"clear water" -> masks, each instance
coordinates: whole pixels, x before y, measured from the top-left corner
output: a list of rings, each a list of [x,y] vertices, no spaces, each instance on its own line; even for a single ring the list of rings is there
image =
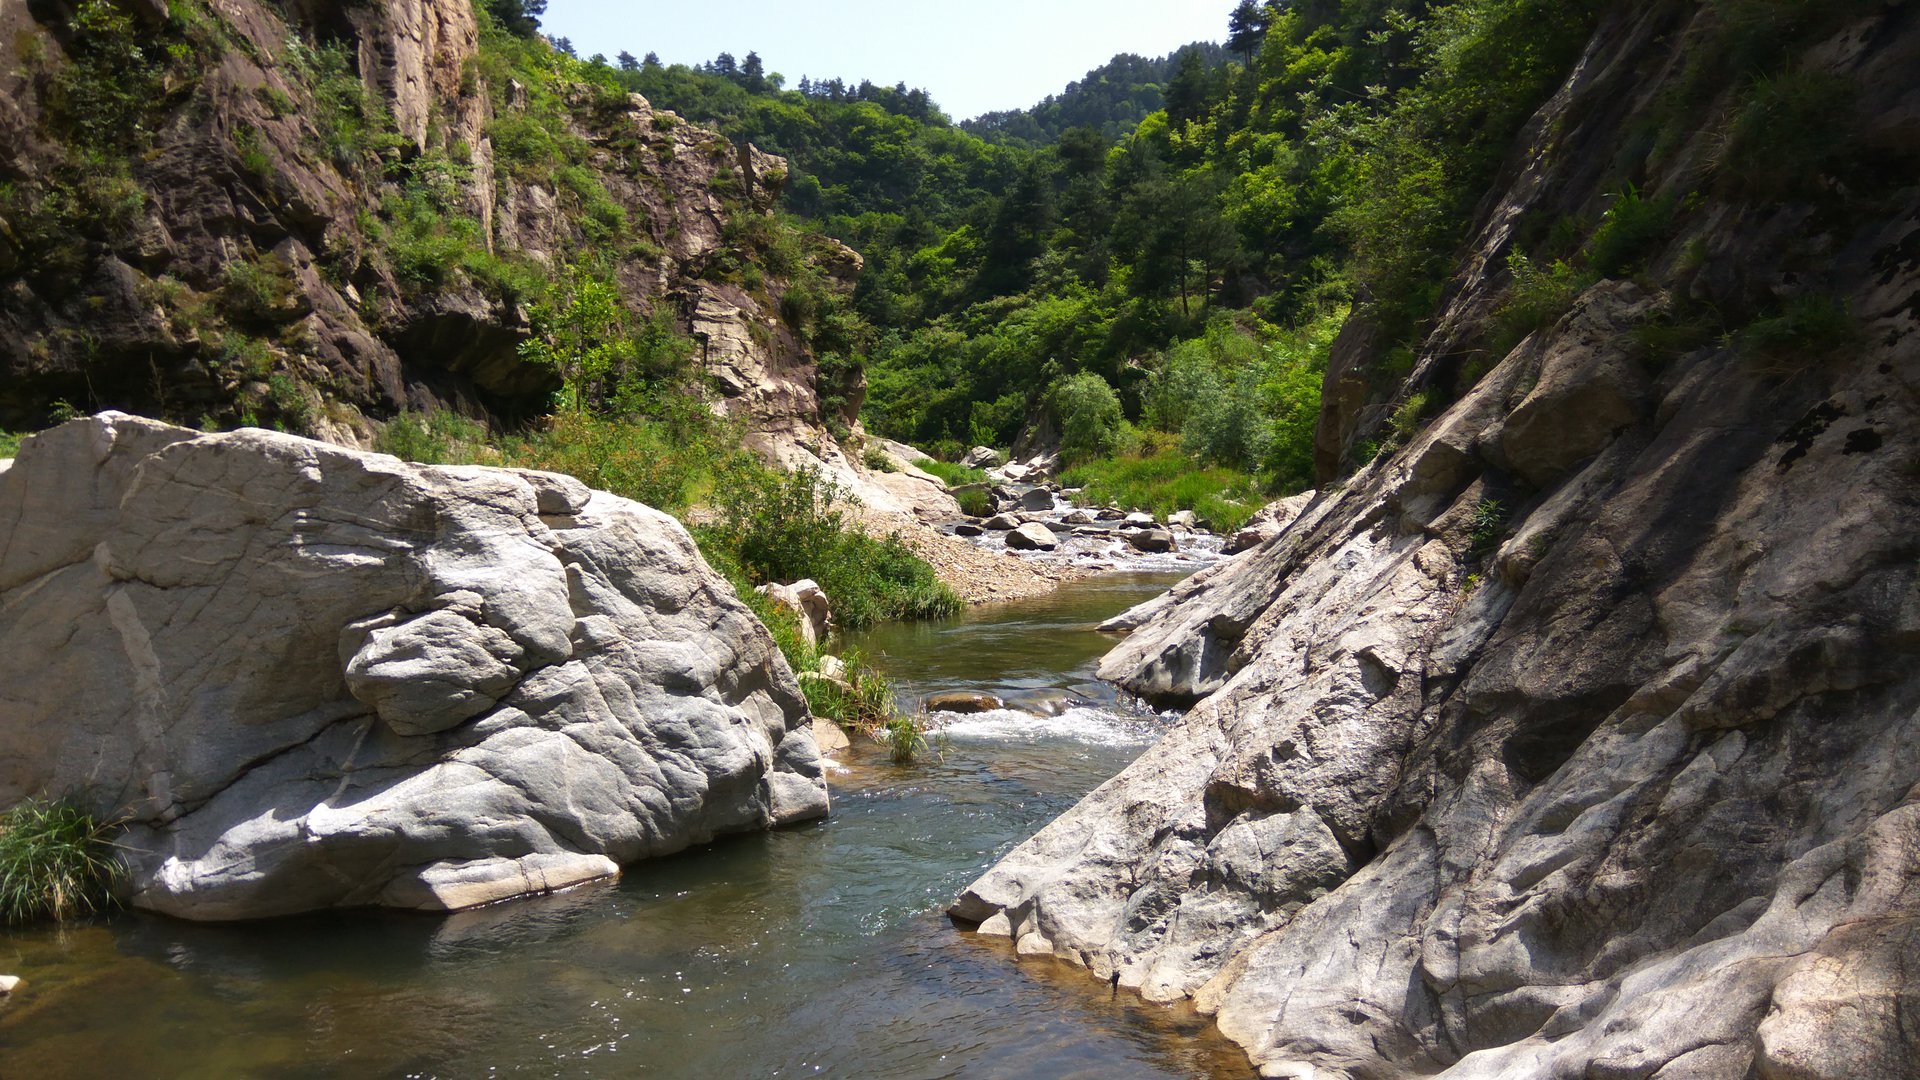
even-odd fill
[[[824,823],[729,841],[630,869],[624,880],[444,918],[369,912],[210,928],[134,914],[82,927],[0,935],[0,970],[29,980],[0,1013],[0,1077],[497,1077],[1246,1077],[1246,1059],[1191,1012],[1146,1005],[1054,960],[1016,960],[1006,945],[958,934],[938,912],[986,865],[1129,761],[1155,735],[1159,718],[1125,709],[1091,672],[1109,642],[1087,628],[1166,587],[1170,576],[1096,578],[1037,601],[974,610],[952,624],[884,627],[859,640],[870,659],[899,679],[903,700],[943,689],[979,689],[1046,710],[943,718],[942,757],[926,765],[892,767],[871,744],[856,744],[834,775],[834,816]]]

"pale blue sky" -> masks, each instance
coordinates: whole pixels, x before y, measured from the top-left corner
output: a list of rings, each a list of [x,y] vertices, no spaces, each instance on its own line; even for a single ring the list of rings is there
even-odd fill
[[[1234,0],[977,0],[971,3],[852,0],[825,3],[800,0],[734,0],[724,3],[674,0],[550,0],[542,25],[549,35],[570,38],[580,55],[657,52],[666,63],[700,63],[724,51],[740,57],[757,50],[769,71],[785,74],[791,87],[803,75],[925,87],[946,112],[958,121],[987,111],[1030,106],[1122,51],[1157,56],[1197,40],[1222,41]]]

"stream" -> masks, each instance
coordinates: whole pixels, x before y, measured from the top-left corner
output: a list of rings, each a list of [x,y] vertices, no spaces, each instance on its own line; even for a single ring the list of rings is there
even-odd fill
[[[1123,703],[1092,671],[1111,641],[1089,627],[1165,589],[1178,573],[1101,574],[1034,600],[973,609],[949,623],[888,625],[853,637],[869,662],[895,679],[902,706],[941,689],[996,693],[1016,708],[962,717],[941,714],[931,761],[894,767],[879,747],[859,737],[831,773],[834,811],[826,822],[725,841],[631,868],[622,880],[445,917],[365,910],[229,926],[194,925],[136,913],[60,929],[40,928],[0,933],[0,968],[27,981],[0,1013],[0,1074],[9,1077],[746,1077],[1247,1077],[1246,1057],[1189,1010],[1146,1005],[1050,958],[1016,961],[1006,943],[959,934],[940,910],[994,860],[1136,757],[1166,720]]]

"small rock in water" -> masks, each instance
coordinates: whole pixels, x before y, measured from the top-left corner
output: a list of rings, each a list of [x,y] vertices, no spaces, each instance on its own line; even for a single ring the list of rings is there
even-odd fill
[[[953,533],[958,536],[968,537],[981,535],[985,531],[982,525],[974,522],[962,522],[954,526]]]
[[[1189,528],[1195,527],[1196,519],[1194,512],[1190,510],[1182,510],[1168,516],[1167,525]]]
[[[1017,529],[1021,524],[1020,518],[1010,513],[1002,513],[988,519],[985,523],[985,528],[990,530],[1003,531]]]
[[[1092,525],[1097,519],[1091,511],[1084,509],[1076,509],[1066,514],[1062,519],[1065,523],[1073,525]]]
[[[1154,553],[1168,552],[1174,550],[1174,536],[1166,530],[1149,528],[1133,530],[1127,537],[1128,541],[1134,548],[1143,552]]]
[[[0,995],[5,995],[10,994],[23,982],[19,977],[10,975],[0,975]]]
[[[1055,534],[1043,524],[1029,523],[1007,533],[1006,543],[1011,548],[1026,550],[1052,550],[1058,546],[1058,540]]]
[[[1034,488],[1023,493],[1020,497],[1019,505],[1021,510],[1034,511],[1044,511],[1053,509],[1054,501],[1052,493],[1044,488]]]
[[[1156,519],[1150,514],[1139,512],[1126,514],[1123,521],[1124,527],[1135,528],[1152,528],[1157,524]]]
[[[956,691],[930,695],[923,699],[923,708],[929,712],[945,712],[967,714],[997,710],[1005,707],[1002,699],[990,694],[976,692]]]

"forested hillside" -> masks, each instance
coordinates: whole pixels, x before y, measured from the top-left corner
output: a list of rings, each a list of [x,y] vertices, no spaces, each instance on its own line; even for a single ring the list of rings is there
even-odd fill
[[[1142,119],[1163,107],[1168,82],[1187,65],[1196,64],[1203,72],[1220,67],[1226,57],[1226,49],[1209,42],[1197,42],[1164,56],[1151,59],[1134,54],[1121,54],[1031,108],[990,112],[961,123],[964,129],[990,141],[1038,144],[1056,143],[1067,130],[1087,127],[1112,140],[1130,133]]]

